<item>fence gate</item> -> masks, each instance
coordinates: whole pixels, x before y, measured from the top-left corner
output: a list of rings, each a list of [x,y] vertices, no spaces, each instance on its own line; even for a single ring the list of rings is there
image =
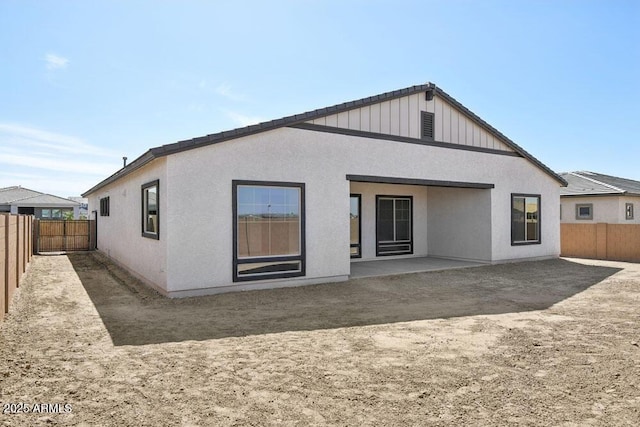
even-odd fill
[[[96,234],[95,221],[89,220],[37,220],[34,227],[34,236],[36,252],[88,251],[95,249],[95,238]]]

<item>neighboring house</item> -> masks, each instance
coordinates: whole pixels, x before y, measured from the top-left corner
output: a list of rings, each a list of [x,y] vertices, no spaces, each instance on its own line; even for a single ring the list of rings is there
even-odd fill
[[[556,257],[560,254],[559,193],[565,181],[528,153],[433,84],[429,83],[238,129],[153,148],[85,193],[93,215],[98,221],[97,248],[167,296],[181,296],[348,280],[352,263],[387,258],[428,256],[480,261],[488,263]]]
[[[598,223],[621,224],[640,224],[640,212],[635,211],[640,208],[640,181],[631,180],[587,171],[579,171],[559,174],[569,183],[567,187],[561,189],[561,223]]]
[[[15,214],[22,214],[33,215],[37,218],[42,219],[64,219],[65,214],[69,215],[73,214],[73,218],[78,218],[80,204],[74,201],[60,197],[43,193],[18,186],[11,186],[13,187],[0,188],[0,212],[9,212]]]
[[[80,204],[78,210],[78,218],[81,219],[88,219],[89,217],[88,204],[88,199],[83,197],[73,197],[71,196],[67,198]]]

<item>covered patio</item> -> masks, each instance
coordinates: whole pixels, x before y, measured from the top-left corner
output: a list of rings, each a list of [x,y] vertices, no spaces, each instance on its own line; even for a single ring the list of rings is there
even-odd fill
[[[450,259],[434,257],[413,257],[411,258],[379,259],[368,261],[351,262],[351,279],[360,278],[422,272],[473,267],[485,265],[485,263]]]

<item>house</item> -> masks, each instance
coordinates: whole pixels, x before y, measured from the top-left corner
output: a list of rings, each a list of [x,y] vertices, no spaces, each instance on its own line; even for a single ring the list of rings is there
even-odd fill
[[[32,190],[19,186],[13,186],[11,187],[0,188],[0,212],[4,212],[16,214],[34,215],[37,219],[63,219],[67,216],[72,216],[77,219],[80,203],[60,197]]]
[[[439,257],[490,263],[558,257],[560,251],[559,224],[559,193],[566,181],[434,84],[428,83],[250,126],[153,148],[85,193],[98,224],[97,248],[164,295],[175,297],[346,280],[350,276],[352,263],[408,257]]]
[[[81,197],[75,197],[71,196],[67,198],[78,203],[79,203],[78,214],[78,218],[81,219],[88,219],[89,217],[88,204],[88,199]]]
[[[633,180],[587,171],[578,171],[559,174],[569,183],[567,187],[561,189],[561,223],[598,223],[621,224],[640,224],[640,216],[635,214],[636,207],[640,209],[640,181]]]

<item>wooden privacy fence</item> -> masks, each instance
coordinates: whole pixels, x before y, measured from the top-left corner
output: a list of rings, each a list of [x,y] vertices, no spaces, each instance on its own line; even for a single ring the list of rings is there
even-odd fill
[[[561,256],[621,261],[640,262],[640,224],[609,224],[605,223],[589,224],[562,223],[561,228]]]
[[[32,258],[33,251],[32,240],[33,216],[20,215],[0,214],[0,321],[4,316],[7,313],[15,291],[19,286],[20,280]]]
[[[89,220],[36,220],[34,228],[34,245],[36,249],[36,253],[47,252],[80,251],[95,250],[96,232],[95,221]]]

